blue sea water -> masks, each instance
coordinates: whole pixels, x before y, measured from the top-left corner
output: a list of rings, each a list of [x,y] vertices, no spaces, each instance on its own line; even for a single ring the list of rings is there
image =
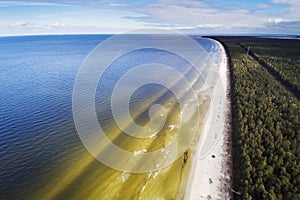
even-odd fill
[[[77,150],[81,151],[85,150],[78,136],[74,125],[72,113],[72,94],[75,78],[81,64],[92,49],[101,42],[112,35],[65,35],[63,36],[28,36],[0,37],[0,199],[22,199],[23,196],[34,192],[39,186],[38,182],[42,175],[44,180],[53,175],[52,169],[66,162],[73,162],[78,158],[68,156],[70,152]],[[140,58],[137,62],[144,63],[146,58],[153,56],[162,61],[167,57],[161,52],[154,52],[153,49],[138,53]],[[208,39],[195,38],[209,51],[213,51],[214,43]],[[113,80],[108,73],[107,80]],[[27,185],[33,186],[25,189]]]

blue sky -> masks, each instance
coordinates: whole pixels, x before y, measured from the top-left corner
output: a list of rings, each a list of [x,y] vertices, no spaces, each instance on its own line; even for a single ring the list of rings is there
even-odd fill
[[[120,33],[131,29],[154,27],[158,28],[173,29],[181,32],[195,34],[300,34],[300,0],[294,0],[213,0],[117,0],[110,1],[106,0],[48,0],[0,0],[0,35],[48,34],[69,34],[92,33]]]

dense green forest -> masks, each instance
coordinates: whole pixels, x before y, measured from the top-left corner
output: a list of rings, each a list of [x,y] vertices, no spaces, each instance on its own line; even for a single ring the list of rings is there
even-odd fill
[[[296,40],[278,39],[274,39],[242,37],[239,37],[232,40],[247,51],[249,47],[249,54],[255,58],[260,64],[267,68],[272,75],[280,81],[284,85],[290,89],[299,100],[300,96],[300,41]]]
[[[286,200],[293,199],[300,199],[300,103],[296,91],[299,90],[300,70],[300,41],[252,38],[248,37],[216,37],[225,47],[229,58],[231,86],[232,118],[232,140],[233,174],[233,182],[232,189],[237,192],[233,193],[234,199],[282,199]],[[246,53],[249,45],[252,52],[247,57]],[[268,67],[272,67],[271,71]]]

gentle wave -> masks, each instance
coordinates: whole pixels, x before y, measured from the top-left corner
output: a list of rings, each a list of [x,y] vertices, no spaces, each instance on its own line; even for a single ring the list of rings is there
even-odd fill
[[[134,193],[134,189],[140,181],[146,180],[150,183],[162,177],[155,173],[151,175],[143,174],[139,176],[132,174],[126,174],[110,169],[98,162],[88,154],[78,137],[72,117],[72,93],[75,77],[80,65],[91,49],[109,36],[106,35],[94,36],[41,36],[0,38],[0,91],[1,95],[0,114],[0,199],[22,199],[28,197],[39,199],[50,197],[65,198],[71,194],[78,199],[87,194],[91,197],[96,197],[100,194],[105,195],[115,195],[119,192],[123,192],[125,196]],[[144,105],[133,107],[137,119],[142,123],[146,119],[144,111],[154,102],[165,103],[169,113],[172,117],[165,129],[167,137],[159,136],[145,143],[136,143],[137,147],[144,145],[154,150],[171,140],[172,132],[176,127],[179,119],[178,106],[173,102],[172,95],[163,89],[152,86],[145,89],[139,93],[150,98],[147,102],[142,99],[137,98],[131,103]],[[109,109],[109,97],[114,84],[123,72],[129,70],[124,67],[124,60],[117,60],[114,64],[120,71],[108,70],[103,83],[99,83],[97,92],[96,105],[99,114],[98,119],[106,123],[108,128],[111,132],[110,137],[114,143],[126,149],[136,150],[127,136],[121,133],[115,126],[111,126],[110,113],[105,112]],[[192,78],[196,78],[192,70],[185,68],[186,64],[178,59],[173,55],[169,55],[161,51],[148,50],[143,52],[133,52],[134,56],[138,56],[136,64],[146,63],[148,59],[155,59],[159,62],[174,66],[180,71]],[[198,39],[210,52],[215,52],[213,43],[204,39]],[[174,166],[165,175],[174,173],[181,162],[177,161]],[[202,84],[202,82],[195,82],[195,84]],[[180,177],[173,175],[175,179]],[[159,183],[154,185],[159,187]]]

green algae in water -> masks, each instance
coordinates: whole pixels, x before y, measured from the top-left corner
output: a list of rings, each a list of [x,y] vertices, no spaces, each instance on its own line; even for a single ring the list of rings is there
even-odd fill
[[[40,188],[32,194],[28,195],[25,199],[70,199],[74,200],[89,199],[118,199],[127,200],[170,199],[183,199],[189,175],[195,145],[199,137],[200,126],[195,127],[195,124],[201,125],[204,115],[208,108],[209,100],[207,91],[201,93],[199,109],[194,109],[189,120],[186,123],[185,135],[196,131],[196,136],[191,147],[184,152],[181,156],[170,165],[160,169],[145,173],[134,173],[124,172],[110,168],[100,162],[88,153],[82,145],[70,155],[65,155],[61,162],[59,169],[53,169],[48,173],[52,175],[50,179],[44,180],[43,177],[35,184],[40,185]],[[164,148],[173,141],[181,122],[182,108],[178,105],[175,95],[168,95],[160,103],[166,108],[168,117],[163,129],[155,136],[151,138],[136,138],[129,136],[121,131],[112,121],[107,121],[104,127],[107,138],[116,145],[125,150],[138,153],[155,151]],[[132,117],[142,123],[147,124],[147,117],[143,117],[143,112],[147,111],[159,98],[165,94],[165,90],[164,90],[145,101],[143,101],[131,108],[132,113]],[[97,152],[101,153],[105,151],[106,146],[97,146]],[[150,161],[141,160],[139,165],[146,165]],[[190,102],[189,97],[185,97],[184,102]],[[78,158],[70,162],[69,158],[74,158]],[[105,156],[112,156],[109,153]]]
[[[94,158],[86,151],[82,149],[73,152],[74,156],[78,156],[77,162],[73,163],[68,163],[62,164],[63,168],[56,169],[50,180],[40,181],[41,189],[25,199],[72,199],[76,200],[87,199],[118,199],[122,200],[143,199],[183,199],[186,185],[188,180],[193,154],[193,147],[191,147],[171,165],[162,169],[146,173],[131,173],[115,170],[104,165]],[[110,138],[115,140],[118,145],[126,146],[128,150],[136,150],[140,148],[156,149],[169,142],[173,135],[173,131],[164,130],[164,133],[151,140],[144,140],[144,143],[140,141],[138,142],[127,139],[119,140],[115,139],[125,137],[117,131],[111,131]],[[172,115],[168,122],[172,124],[179,120],[179,109],[173,108]],[[208,101],[204,101],[200,108],[201,114],[201,121],[208,106]],[[200,135],[197,135],[196,141]]]

